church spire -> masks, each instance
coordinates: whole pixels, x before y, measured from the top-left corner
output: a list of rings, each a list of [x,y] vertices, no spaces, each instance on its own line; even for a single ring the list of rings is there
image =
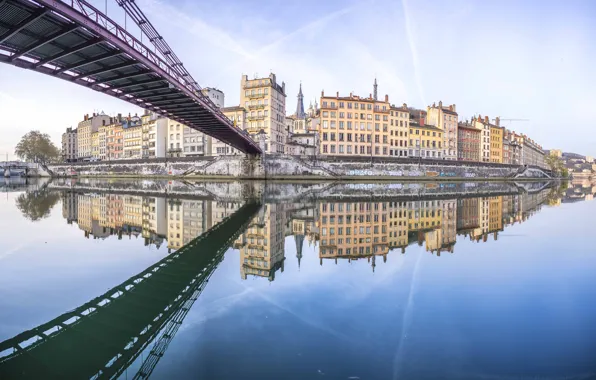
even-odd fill
[[[378,85],[377,84],[377,80],[375,76],[374,85],[373,97],[375,101],[378,100],[378,96],[377,89]]]
[[[300,270],[301,259],[302,257],[302,250],[304,242],[304,237],[303,233],[298,235],[294,235],[295,242],[296,246],[296,252],[297,252],[296,256],[298,260],[298,266]]]
[[[305,114],[303,100],[303,96],[301,83],[300,81],[300,86],[298,96],[297,106],[296,111],[296,118],[305,118]]]

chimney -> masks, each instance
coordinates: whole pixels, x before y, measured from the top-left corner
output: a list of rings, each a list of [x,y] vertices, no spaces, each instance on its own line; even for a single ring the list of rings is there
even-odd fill
[[[321,97],[324,97],[324,90],[322,90],[321,95]]]
[[[389,103],[387,102],[389,102],[389,98],[387,93],[385,96],[385,102]]]
[[[496,126],[500,126],[500,117],[496,117],[495,122]]]
[[[353,96],[353,94],[351,91],[350,93],[350,98],[354,97]]]
[[[337,90],[336,95],[336,97],[339,98],[339,93]]]
[[[405,103],[403,103],[402,107],[405,109],[407,109],[407,104]]]
[[[439,109],[442,109],[442,101],[439,101]]]
[[[487,123],[489,123],[489,117],[487,116],[485,116],[485,123],[489,124]]]
[[[456,106],[454,103],[452,106],[452,111],[454,112],[458,112],[456,110]]]
[[[449,108],[449,110],[453,112],[454,111],[453,106],[454,105],[450,105]]]
[[[372,99],[373,99],[372,94],[373,93],[369,93],[369,98]]]

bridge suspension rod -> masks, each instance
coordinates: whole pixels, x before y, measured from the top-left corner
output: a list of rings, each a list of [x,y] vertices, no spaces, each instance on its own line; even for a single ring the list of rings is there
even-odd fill
[[[214,104],[210,98],[202,93],[202,89],[186,69],[183,64],[165,40],[157,31],[134,0],[116,0],[119,6],[123,8],[126,14],[135,22],[142,32],[147,36],[149,41],[158,50],[165,60],[172,68],[176,72],[187,81],[194,90],[196,95],[200,97],[211,107],[214,112],[221,113],[218,107]]]

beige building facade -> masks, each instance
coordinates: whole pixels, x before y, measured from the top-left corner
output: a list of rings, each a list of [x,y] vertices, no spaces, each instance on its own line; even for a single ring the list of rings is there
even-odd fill
[[[427,107],[426,120],[426,124],[437,127],[443,130],[443,149],[442,158],[449,160],[457,160],[458,156],[458,136],[457,132],[458,120],[458,115],[456,111],[456,105],[454,104],[444,107],[441,100],[438,105],[434,104]]]
[[[263,78],[248,79],[248,75],[243,75],[241,82],[241,101],[240,105],[246,109],[246,129],[250,136],[258,143],[260,143],[259,131],[265,132],[265,153],[283,154],[285,151],[285,144],[287,137],[287,132],[285,127],[286,107],[286,95],[284,82],[278,83],[277,79],[275,74],[271,73],[269,77]]]
[[[168,119],[162,117],[150,111],[146,111],[144,115],[141,117],[142,125],[142,158],[161,158],[165,157],[167,140]]]
[[[388,94],[382,101],[376,100],[372,97],[364,98],[351,94],[346,97],[340,97],[338,92],[335,96],[327,96],[322,92],[320,101],[321,107],[318,129],[321,155],[388,157],[407,151],[409,112],[405,103],[400,109],[390,104]]]
[[[183,136],[185,128],[189,128],[187,126],[175,120],[171,119],[167,119],[167,157],[185,157],[184,152],[184,138]]]
[[[108,125],[110,117],[103,113],[99,114],[94,114],[90,117],[88,114],[84,116],[84,120],[79,123],[77,129],[77,152],[78,160],[83,161],[88,161],[93,158],[92,145],[92,133],[97,132],[100,126]],[[97,153],[97,157],[99,157],[99,153]]]
[[[99,133],[100,132],[96,131],[91,133],[91,160],[96,161],[98,161],[100,156],[99,153]]]
[[[135,116],[127,118],[123,124],[123,159],[138,159],[142,158],[142,139],[143,135],[141,118],[135,115]]]
[[[472,125],[481,131],[481,137],[479,150],[480,160],[482,162],[490,162],[491,143],[490,134],[490,124],[487,115],[484,119],[480,116],[472,118]]]
[[[77,161],[78,157],[77,129],[67,128],[66,132],[63,133],[61,142],[62,148],[62,157],[65,162],[72,162]]]
[[[419,125],[415,122],[411,121],[409,129],[409,157],[417,157],[431,159],[439,159],[443,158],[444,151],[443,147],[444,139],[443,135],[444,133],[443,129],[430,125]]]

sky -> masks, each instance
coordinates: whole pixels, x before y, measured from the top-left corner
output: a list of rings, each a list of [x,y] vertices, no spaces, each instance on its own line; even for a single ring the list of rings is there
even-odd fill
[[[298,87],[302,83],[306,107],[321,96],[321,92],[369,96],[375,76],[379,84],[379,96],[389,95],[389,102],[422,108],[440,100],[445,104],[455,104],[461,120],[478,114],[505,119],[526,119],[530,121],[503,121],[502,126],[527,134],[547,149],[556,148],[587,155],[596,155],[596,122],[590,111],[596,103],[594,62],[596,58],[596,3],[589,0],[522,2],[511,0],[499,1],[453,0],[448,2],[425,0],[327,0],[259,0],[185,1],[139,0],[138,4],[202,87],[215,87],[225,92],[225,106],[239,105],[241,75],[264,77],[273,71],[286,85],[288,114],[295,112]],[[0,65],[0,111],[5,121],[0,146],[0,157],[12,159],[14,148],[22,135],[33,129],[48,133],[58,145],[64,129],[78,124],[84,114],[103,111],[109,114],[141,112],[130,104],[54,78],[8,65]],[[122,16],[114,0],[108,0],[108,16],[120,21]],[[91,0],[103,10],[105,1]]]

